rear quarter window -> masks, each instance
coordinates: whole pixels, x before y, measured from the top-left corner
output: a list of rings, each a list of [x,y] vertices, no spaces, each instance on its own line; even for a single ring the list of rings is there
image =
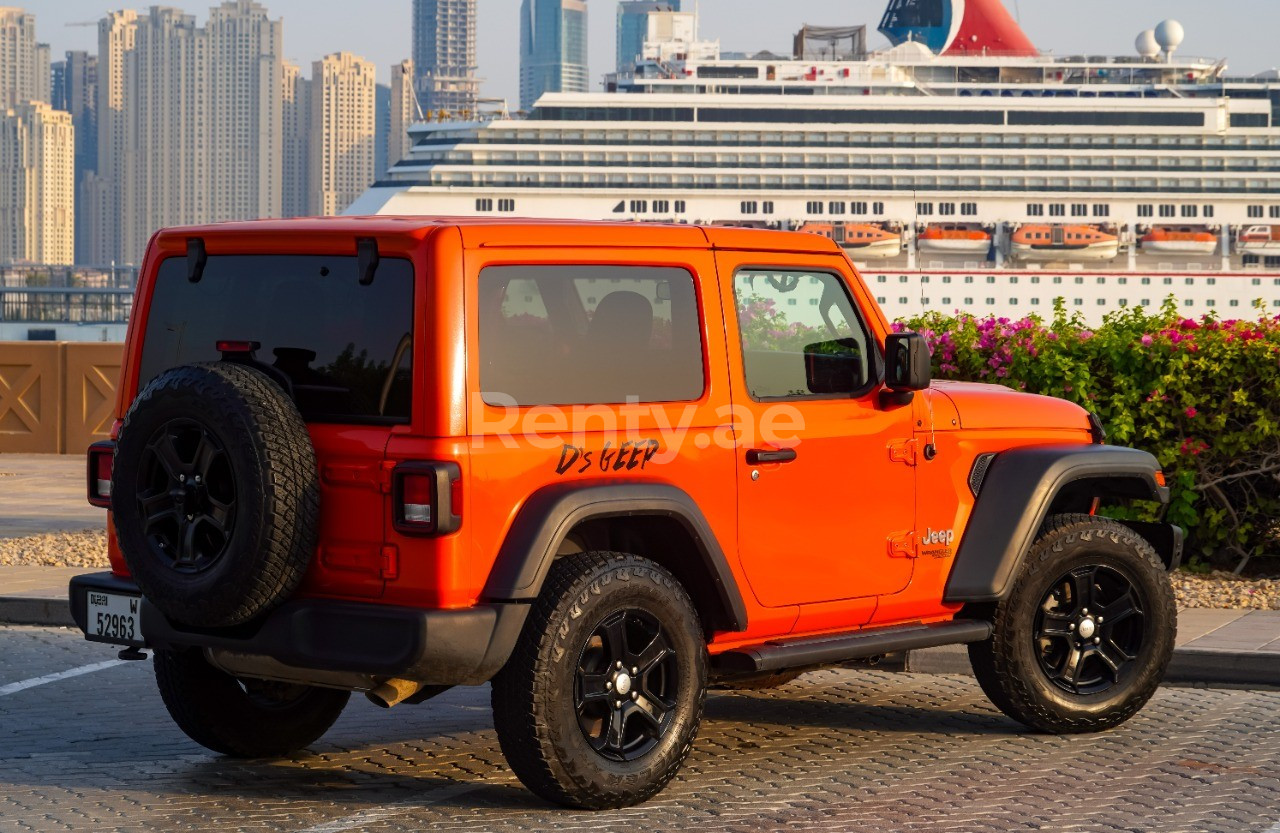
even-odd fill
[[[699,309],[693,276],[682,268],[638,266],[537,266],[490,266],[479,274],[481,387],[486,403],[499,406],[530,406],[685,401],[700,399],[704,389],[704,368]]]
[[[372,285],[360,285],[356,257],[210,255],[200,282],[188,282],[185,256],[163,260],[153,287],[141,358],[140,389],[166,369],[191,363],[218,361],[221,357],[216,345],[221,340],[256,341],[262,344],[256,355],[260,370],[287,381],[304,419],[312,422],[401,423],[409,420],[412,398],[413,265],[406,259],[382,258]]]

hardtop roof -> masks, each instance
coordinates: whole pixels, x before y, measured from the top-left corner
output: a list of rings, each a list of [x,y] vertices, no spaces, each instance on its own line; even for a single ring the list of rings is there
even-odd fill
[[[157,237],[167,248],[191,238],[296,236],[396,237],[423,240],[439,229],[458,228],[467,248],[558,247],[619,248],[706,248],[790,252],[838,253],[840,249],[832,240],[817,234],[748,228],[636,222],[430,216],[405,216],[377,215],[236,221],[163,229]]]

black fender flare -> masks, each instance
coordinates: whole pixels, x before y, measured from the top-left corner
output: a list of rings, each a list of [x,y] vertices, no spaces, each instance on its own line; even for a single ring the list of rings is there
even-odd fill
[[[996,602],[1011,590],[1012,580],[1057,497],[1078,481],[1089,481],[1088,489],[1096,496],[1137,498],[1168,504],[1170,490],[1155,479],[1160,463],[1148,452],[1116,446],[1094,445],[1055,445],[1018,448],[997,454],[983,478],[975,505],[959,546],[945,590],[945,603]],[[1181,554],[1169,553],[1165,560],[1172,561]],[[1169,540],[1181,541],[1180,531]]]
[[[559,483],[544,487],[533,494],[520,509],[501,547],[483,592],[483,598],[490,601],[531,601],[537,597],[562,543],[575,526],[585,521],[617,517],[655,516],[673,519],[687,532],[714,587],[721,609],[717,612],[731,630],[740,631],[747,628],[746,606],[729,562],[697,503],[683,490],[671,484],[625,482],[593,482]]]

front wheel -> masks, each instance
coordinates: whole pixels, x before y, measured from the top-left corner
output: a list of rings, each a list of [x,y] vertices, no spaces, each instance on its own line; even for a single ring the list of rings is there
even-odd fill
[[[1156,691],[1172,656],[1177,626],[1175,599],[1163,565],[1146,539],[1113,520],[1083,515],[1057,515],[1048,519],[1018,572],[1012,592],[995,606],[993,638],[969,646],[970,659],[979,684],[995,705],[1012,718],[1032,728],[1051,733],[1095,732],[1117,726],[1136,714]]]
[[[154,669],[161,696],[172,718],[189,738],[215,752],[238,758],[267,758],[284,757],[315,742],[333,725],[347,703],[351,693],[345,691],[256,680],[240,680],[210,665],[200,650],[191,649],[182,651],[154,651]]]
[[[508,663],[492,682],[492,703],[498,739],[511,768],[528,789],[551,802],[586,809],[612,809],[637,804],[657,794],[672,779],[688,755],[700,723],[707,682],[706,644],[699,619],[685,590],[669,572],[651,561],[628,554],[589,552],[564,557],[554,564]]]

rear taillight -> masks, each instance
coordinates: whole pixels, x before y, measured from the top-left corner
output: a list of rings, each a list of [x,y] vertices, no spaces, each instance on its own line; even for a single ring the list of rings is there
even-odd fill
[[[91,505],[104,508],[110,508],[111,504],[112,477],[115,446],[114,441],[101,441],[90,446],[87,459],[87,483],[88,501]]]
[[[456,463],[406,462],[397,465],[392,472],[393,517],[395,529],[405,533],[424,535],[445,535],[455,531],[461,526],[460,469]]]

